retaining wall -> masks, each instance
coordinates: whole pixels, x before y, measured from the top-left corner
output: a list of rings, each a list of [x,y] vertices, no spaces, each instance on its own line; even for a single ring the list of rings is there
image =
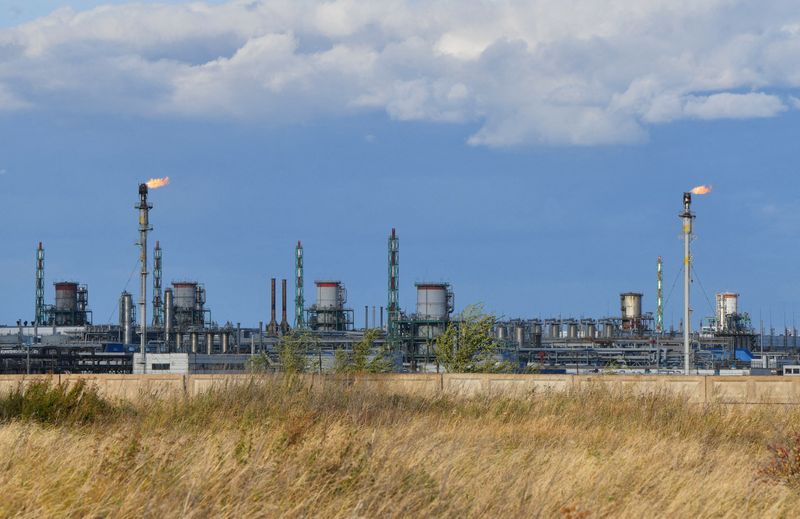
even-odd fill
[[[321,390],[334,385],[355,386],[369,390],[410,395],[431,396],[442,393],[464,396],[489,395],[524,396],[534,392],[580,389],[595,385],[601,385],[613,390],[627,390],[635,393],[668,392],[684,395],[693,403],[720,402],[730,404],[775,404],[800,405],[800,377],[758,376],[727,377],[723,376],[704,376],[542,375],[490,374],[382,374],[347,377],[328,375],[306,374],[301,379],[310,389]],[[71,384],[83,379],[96,386],[103,395],[109,398],[132,399],[144,394],[156,396],[194,396],[215,387],[245,383],[254,378],[248,375],[120,375],[100,374],[96,375],[0,375],[0,394],[35,380],[50,380],[56,383]]]

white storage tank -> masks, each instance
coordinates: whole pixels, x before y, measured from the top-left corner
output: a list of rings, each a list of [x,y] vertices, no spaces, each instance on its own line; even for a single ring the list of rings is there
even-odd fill
[[[337,280],[323,280],[319,281],[315,281],[317,295],[316,306],[317,310],[342,310],[346,300],[346,292],[342,283]]]
[[[623,329],[636,329],[640,328],[642,313],[642,294],[630,292],[621,294],[620,296],[622,319]]]
[[[452,294],[447,283],[416,283],[417,295],[416,314],[418,319],[446,321],[453,309],[452,302]]]
[[[730,318],[738,313],[738,300],[739,294],[731,292],[716,293],[716,309],[717,331],[725,331],[731,328],[733,324]]]

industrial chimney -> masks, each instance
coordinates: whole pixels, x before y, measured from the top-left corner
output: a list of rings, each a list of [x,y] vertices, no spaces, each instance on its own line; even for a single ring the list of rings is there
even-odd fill
[[[278,331],[278,327],[276,319],[276,278],[271,278],[271,318],[267,328],[267,333],[272,336],[276,336]]]
[[[280,330],[282,335],[288,333],[289,329],[289,325],[287,319],[287,282],[286,278],[281,280],[282,292],[282,319],[280,325]]]

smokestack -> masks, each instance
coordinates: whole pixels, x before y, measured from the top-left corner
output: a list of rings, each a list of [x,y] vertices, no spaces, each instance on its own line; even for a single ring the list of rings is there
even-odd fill
[[[271,278],[271,319],[268,325],[267,330],[268,335],[277,335],[278,328],[276,318],[276,278]]]
[[[280,324],[280,328],[281,334],[286,334],[289,330],[289,325],[287,319],[287,282],[286,278],[281,280],[282,296],[282,319]]]
[[[139,242],[140,250],[140,262],[141,266],[140,279],[140,299],[139,303],[140,309],[140,354],[142,355],[143,369],[143,373],[146,373],[146,353],[147,331],[147,318],[146,314],[147,310],[146,294],[147,278],[147,233],[152,229],[149,224],[149,210],[153,208],[147,201],[148,189],[147,184],[141,183],[138,188],[140,199],[139,205],[135,208],[139,210],[139,224],[140,238]]]
[[[694,216],[691,212],[691,192],[684,192],[683,197],[684,212],[679,215],[683,222],[684,244],[684,338],[684,374],[689,376],[690,368],[690,333],[691,329],[690,320],[690,293],[691,265],[690,244],[692,232],[692,221]]]

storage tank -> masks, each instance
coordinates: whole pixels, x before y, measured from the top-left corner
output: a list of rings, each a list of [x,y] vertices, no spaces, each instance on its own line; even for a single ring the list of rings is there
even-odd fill
[[[119,314],[122,333],[122,342],[125,344],[133,344],[133,308],[132,295],[126,291],[121,294]]]
[[[515,340],[516,344],[520,347],[525,347],[525,329],[523,324],[519,323],[515,325]]]
[[[175,310],[180,311],[191,311],[195,309],[197,297],[198,284],[195,282],[172,282],[173,292],[173,302]]]
[[[614,336],[614,332],[615,326],[613,320],[605,320],[601,322],[603,329],[602,333],[604,338],[611,338]]]
[[[505,340],[507,336],[507,331],[505,325],[497,325],[496,330],[496,336],[498,340]]]
[[[738,313],[738,300],[739,294],[731,292],[716,293],[716,308],[717,330],[720,331],[726,331],[732,328],[734,324],[730,318]]]
[[[532,335],[542,335],[542,326],[541,322],[537,319],[536,319],[532,321],[531,327],[531,331]]]
[[[574,321],[569,321],[567,325],[567,337],[571,339],[574,339],[578,337],[578,326],[576,322]]]
[[[594,320],[588,319],[583,321],[584,329],[584,337],[591,339],[595,338],[597,334],[596,329],[596,324]]]
[[[170,348],[174,323],[174,306],[173,291],[170,287],[164,290],[164,322],[165,342],[167,347],[167,351],[171,351]]]
[[[453,311],[452,296],[448,283],[416,283],[417,295],[416,314],[418,319],[447,321],[449,318],[449,314]]]
[[[642,307],[642,294],[630,292],[620,294],[620,299],[621,309],[623,328],[627,330],[639,329],[641,325]]]
[[[78,283],[72,282],[58,282],[54,284],[55,286],[55,308],[57,312],[76,312],[78,309]]]
[[[320,310],[341,310],[346,300],[346,292],[341,282],[337,280],[325,280],[321,281],[315,281],[317,295],[316,308]]]
[[[560,338],[560,333],[561,325],[558,320],[549,320],[546,322],[548,331],[548,336],[551,338]]]

